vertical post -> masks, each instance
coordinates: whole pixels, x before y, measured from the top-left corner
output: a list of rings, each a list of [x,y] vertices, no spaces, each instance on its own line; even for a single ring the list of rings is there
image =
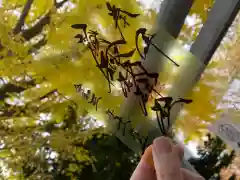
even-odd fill
[[[189,12],[194,0],[165,0],[162,5],[159,12],[155,28],[157,29],[163,28],[167,30],[174,38],[178,37],[178,36],[183,25],[186,17]],[[159,52],[154,48],[151,45],[148,53],[147,57],[142,63],[144,67],[149,71],[147,72],[153,72],[157,73],[161,72],[161,67],[163,59],[157,57]],[[127,118],[129,114],[132,114],[139,105],[134,94],[130,94],[123,105],[121,107],[121,111],[120,116]],[[139,152],[140,150],[139,144],[132,138],[131,133],[130,135],[126,129],[125,131],[125,135],[122,135],[120,130],[114,134],[125,144],[130,148],[136,152]],[[162,36],[157,30],[156,35],[153,39],[153,41],[158,47],[159,42],[158,38]],[[194,171],[194,170],[188,162],[184,160],[183,165],[184,167]],[[116,129],[116,125],[111,121],[114,130]],[[159,134],[154,134],[157,135]],[[152,142],[153,138],[151,141]]]
[[[210,12],[207,20],[205,24],[201,30],[195,41],[191,47],[190,52],[196,56],[200,61],[207,65],[226,33],[228,29],[231,25],[238,13],[240,8],[240,0],[216,0],[216,1],[213,7]]]
[[[191,47],[190,52],[195,55],[198,60],[205,65],[197,70],[199,71],[194,73],[196,74],[191,74],[191,78],[186,72],[182,72],[181,76],[173,85],[169,95],[184,97],[188,93],[189,93],[200,78],[211,58],[219,45],[236,16],[239,11],[240,7],[240,0],[228,0],[230,1],[222,0],[216,0],[214,5],[210,12],[207,20],[200,32],[195,41]],[[174,107],[172,111],[171,124],[175,121],[182,107],[180,104]],[[183,87],[182,85],[186,80],[187,78],[188,82]]]
[[[157,17],[157,25],[164,28],[169,34],[175,38],[177,38],[181,30],[184,23],[185,19],[189,12],[189,11],[193,4],[194,0],[164,0],[160,8],[160,10]]]
[[[187,79],[189,80],[189,76],[184,72],[182,72],[181,77],[174,83],[170,92],[168,96],[179,96],[184,97],[192,89],[199,79],[204,70],[206,66],[209,62],[213,54],[219,45],[221,41],[226,33],[229,27],[232,23],[240,9],[240,0],[228,0],[230,1],[222,0],[216,0],[214,5],[210,12],[207,20],[196,39],[190,50],[195,57],[200,61],[206,64],[198,70],[199,71],[194,73],[196,74],[192,74],[192,81],[188,82],[185,87],[182,82]],[[149,131],[150,137],[150,141],[159,135],[159,131],[156,129],[157,125],[156,121],[152,121],[152,128],[150,132]],[[171,124],[173,124],[177,117],[182,107],[177,105],[172,109],[171,116]]]

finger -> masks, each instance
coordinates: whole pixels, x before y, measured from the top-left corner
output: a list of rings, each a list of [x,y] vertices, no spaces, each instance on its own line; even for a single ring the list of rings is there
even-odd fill
[[[175,146],[174,148],[172,141],[168,138],[164,137],[160,137],[160,138],[155,139],[153,143],[153,156],[154,164],[156,172],[157,178],[159,180],[182,180],[182,175],[180,170],[181,166],[179,155],[179,151],[180,152],[178,145],[177,147]]]
[[[184,156],[184,148],[181,146],[183,145],[177,144],[175,145],[174,146],[174,147],[176,150],[179,156],[180,161],[182,161],[182,160]]]
[[[150,166],[155,170],[154,165],[152,151],[152,145],[150,145],[145,151],[142,157],[143,160]]]
[[[205,180],[203,177],[196,173],[195,173],[183,168],[181,168],[181,170],[183,177],[184,180]]]
[[[150,145],[146,150],[144,153],[144,156],[141,157],[144,158],[148,164],[154,168],[154,165],[152,151],[152,145]],[[182,161],[184,154],[184,149],[181,145],[177,144],[175,145],[174,146],[175,150],[176,148],[177,153],[179,156],[180,161]]]
[[[132,175],[130,179],[131,180],[156,180],[156,175],[154,167],[153,159],[152,154],[152,145],[145,150],[145,151],[138,165]]]

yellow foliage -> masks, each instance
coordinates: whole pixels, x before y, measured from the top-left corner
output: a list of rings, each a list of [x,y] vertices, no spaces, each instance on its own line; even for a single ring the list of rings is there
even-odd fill
[[[203,23],[206,21],[208,14],[209,9],[213,6],[214,0],[195,0],[193,5],[190,11],[190,14],[197,14],[202,19]]]
[[[7,9],[11,9],[17,6],[23,6],[25,4],[26,0],[2,0],[1,2],[3,7]]]
[[[65,8],[61,12],[53,7],[54,5],[52,0],[35,0],[25,22],[27,29],[35,26],[39,19],[48,13],[50,14],[50,23],[45,24],[42,31],[26,43],[20,35],[13,35],[12,30],[18,19],[13,13],[6,12],[6,9],[13,8],[20,6],[21,11],[26,1],[27,0],[2,0],[3,8],[0,12],[1,17],[0,22],[0,37],[2,48],[0,52],[0,77],[6,77],[11,80],[10,82],[16,85],[12,80],[19,76],[28,75],[33,77],[35,85],[31,88],[23,89],[19,92],[20,95],[29,106],[25,108],[26,112],[22,117],[13,118],[13,122],[15,129],[19,129],[23,127],[22,133],[28,137],[32,135],[34,130],[25,131],[24,127],[33,127],[37,120],[33,118],[39,118],[39,113],[48,111],[52,113],[51,119],[38,126],[38,131],[47,131],[46,126],[50,123],[54,123],[59,124],[64,121],[64,116],[69,105],[77,104],[76,110],[77,118],[70,120],[78,121],[80,116],[88,114],[104,122],[108,117],[105,113],[107,109],[112,109],[117,116],[120,112],[120,105],[123,104],[125,98],[121,94],[118,86],[112,87],[112,92],[108,93],[109,89],[107,81],[96,65],[91,53],[84,45],[78,44],[74,36],[81,32],[71,27],[72,24],[88,24],[88,30],[97,30],[102,38],[112,41],[120,38],[119,31],[115,29],[115,25],[113,17],[109,16],[105,0],[71,0],[74,6]],[[216,113],[216,106],[220,96],[216,96],[213,91],[214,87],[206,83],[207,81],[212,82],[216,80],[213,74],[209,73],[201,81],[196,87],[196,91],[188,96],[193,99],[193,104],[187,106],[185,110],[188,113],[178,121],[176,126],[182,129],[190,138],[200,136],[202,129],[206,129],[205,125],[202,121],[213,121],[212,114]],[[127,45],[121,45],[119,49],[123,53],[135,48],[135,33],[138,28],[143,27],[150,29],[155,22],[156,14],[153,10],[147,13],[142,11],[135,0],[111,0],[110,3],[132,13],[141,14],[136,18],[127,17],[130,26],[125,28],[122,21],[119,21],[120,27],[127,41]],[[74,140],[78,138],[83,141],[90,137],[90,132],[81,134],[73,129],[68,130],[56,129],[52,130],[51,135],[45,139],[41,137],[36,141],[37,145],[42,144],[48,139],[52,148],[62,153],[72,153],[73,149],[78,160],[91,161],[83,149],[74,149],[72,145]],[[90,89],[92,94],[102,98],[99,102],[97,111],[95,105],[84,99],[78,91],[77,93],[74,84],[82,84],[84,88]],[[207,0],[203,1],[197,0],[192,8],[191,13],[198,13],[204,22],[207,16],[206,11],[202,11],[203,7],[211,7],[213,1]],[[165,65],[165,72],[161,74],[161,83],[171,82],[179,73],[167,72],[172,67]],[[132,116],[133,121],[132,126],[136,128],[138,124],[146,121],[146,119],[139,110],[133,109]],[[45,36],[47,42],[39,50],[31,54],[28,52],[37,41],[37,36],[41,37]],[[179,53],[172,56],[180,63],[184,63],[186,56]],[[40,100],[39,98],[56,89],[56,94],[50,95],[48,99]],[[151,111],[152,101],[147,104],[147,110],[152,118]],[[135,61],[140,59],[138,53],[135,53],[131,61]],[[208,69],[219,68],[218,64],[210,64]],[[69,167],[70,172],[77,170],[74,164]],[[12,136],[4,142],[12,145]],[[32,141],[24,139],[25,149],[29,148],[26,144]],[[12,114],[15,115],[20,112],[20,108],[14,107],[17,111]],[[146,123],[145,133],[147,134],[148,125]],[[7,126],[2,120],[0,125]],[[11,111],[7,107],[4,111]],[[191,30],[187,29],[186,34]],[[167,77],[171,74],[171,78]]]
[[[32,5],[31,8],[31,14],[28,14],[28,15],[25,22],[27,23],[32,22],[41,16],[45,14],[51,10],[54,4],[52,3],[55,1],[51,0],[34,0]]]

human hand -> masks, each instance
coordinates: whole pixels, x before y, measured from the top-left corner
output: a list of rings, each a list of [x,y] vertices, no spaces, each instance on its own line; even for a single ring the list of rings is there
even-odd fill
[[[181,167],[181,163],[184,153],[184,152],[183,148],[179,145],[174,145],[170,139],[166,137],[161,137],[154,140],[152,145],[147,148],[138,165],[132,175],[130,179],[131,180],[204,180],[204,178],[199,175]]]

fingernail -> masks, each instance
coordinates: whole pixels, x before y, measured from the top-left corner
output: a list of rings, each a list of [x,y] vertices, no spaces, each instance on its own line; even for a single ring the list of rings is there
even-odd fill
[[[153,147],[157,155],[161,155],[163,154],[170,153],[172,150],[172,143],[170,139],[166,137],[158,137],[160,138],[156,138],[153,142]]]

